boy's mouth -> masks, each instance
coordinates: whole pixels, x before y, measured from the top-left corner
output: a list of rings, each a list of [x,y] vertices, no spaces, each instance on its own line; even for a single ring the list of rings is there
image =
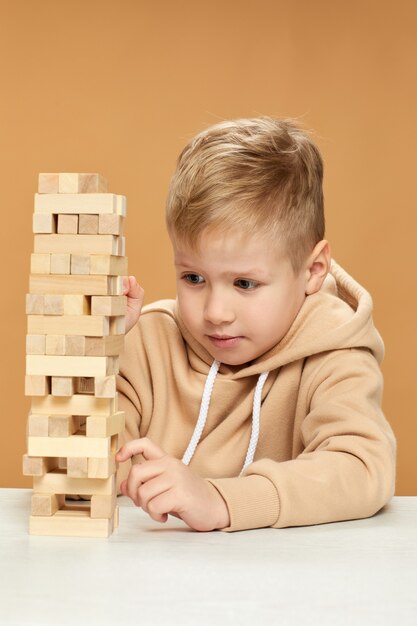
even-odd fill
[[[244,338],[241,336],[216,335],[208,335],[208,338],[215,346],[221,348],[234,347]]]

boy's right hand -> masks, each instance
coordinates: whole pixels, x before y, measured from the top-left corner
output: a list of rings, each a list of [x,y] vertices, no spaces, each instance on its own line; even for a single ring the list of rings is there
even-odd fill
[[[126,329],[126,333],[136,324],[139,319],[144,298],[144,290],[138,283],[134,276],[125,276],[123,279],[123,294],[127,296]]]

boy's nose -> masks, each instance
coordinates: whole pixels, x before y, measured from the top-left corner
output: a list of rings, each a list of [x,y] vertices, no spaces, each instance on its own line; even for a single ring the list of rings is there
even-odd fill
[[[213,294],[207,298],[204,311],[204,319],[214,325],[229,324],[235,320],[235,314],[233,308],[221,294],[215,295]]]

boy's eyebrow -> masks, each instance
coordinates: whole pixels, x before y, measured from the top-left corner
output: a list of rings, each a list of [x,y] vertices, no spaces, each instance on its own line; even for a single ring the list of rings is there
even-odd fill
[[[249,277],[266,278],[270,276],[269,272],[261,268],[251,267],[252,268],[241,269],[237,270],[229,269],[221,273],[221,275],[229,277],[229,276],[234,277]],[[195,267],[195,271],[203,271],[203,269],[193,265],[195,264],[184,262],[186,261],[181,259],[175,262],[175,266],[178,267],[191,268]]]

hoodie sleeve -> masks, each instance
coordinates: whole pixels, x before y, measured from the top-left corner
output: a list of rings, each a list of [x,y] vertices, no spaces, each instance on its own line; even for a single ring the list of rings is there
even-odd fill
[[[270,526],[278,528],[308,525],[368,517],[374,514],[387,503],[394,493],[396,445],[393,433],[381,410],[382,376],[376,360],[367,349],[344,349],[315,357],[314,373],[308,386],[308,411],[301,426],[301,435],[304,448],[296,458],[282,463],[263,458],[250,465],[242,477],[210,480],[225,500],[229,510],[231,522],[227,530],[231,531]]]

